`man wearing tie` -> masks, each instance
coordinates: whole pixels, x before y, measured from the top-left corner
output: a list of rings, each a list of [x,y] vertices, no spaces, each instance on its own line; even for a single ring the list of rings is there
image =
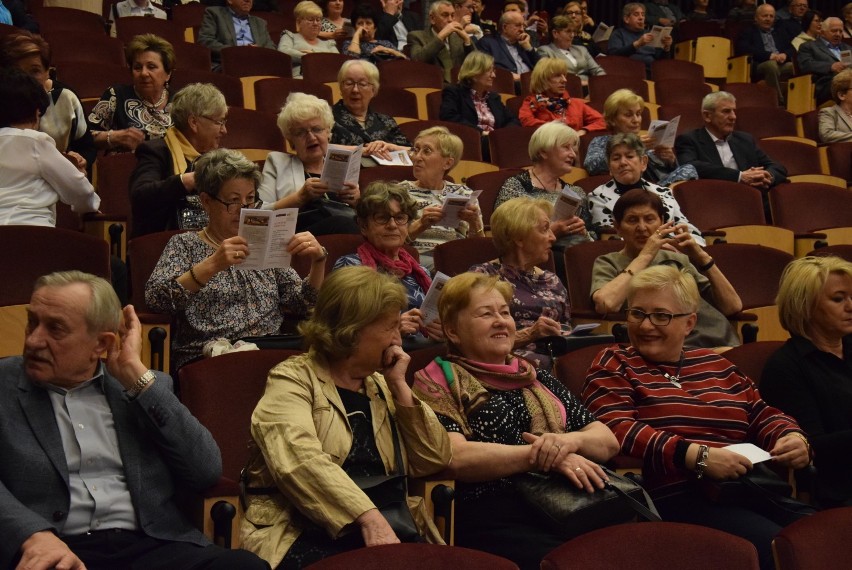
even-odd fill
[[[816,40],[804,43],[800,48],[798,54],[798,63],[801,73],[812,73],[816,90],[817,106],[831,98],[831,81],[836,74],[847,68],[850,64],[841,62],[841,52],[852,52],[852,47],[842,42],[843,36],[843,23],[839,18],[830,17],[823,20],[821,35]]]

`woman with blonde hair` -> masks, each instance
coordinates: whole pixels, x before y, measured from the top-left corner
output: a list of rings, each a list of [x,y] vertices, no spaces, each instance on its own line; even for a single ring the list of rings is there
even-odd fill
[[[646,149],[645,155],[648,156],[648,164],[643,174],[644,179],[664,187],[678,181],[694,179],[699,177],[694,165],[678,165],[677,158],[672,147],[657,145],[657,141],[646,134],[640,134],[644,104],[642,97],[627,89],[618,89],[605,100],[603,117],[611,134],[598,136],[592,139],[587,150],[583,166],[590,176],[609,173],[609,164],[606,150],[610,137],[615,134],[632,133],[638,136]]]
[[[532,72],[530,86],[530,94],[524,99],[519,111],[520,124],[524,126],[539,126],[552,121],[561,121],[578,132],[578,137],[589,131],[605,129],[603,117],[583,100],[571,96],[566,89],[568,69],[568,64],[564,59],[548,57],[539,60]]]
[[[292,75],[296,78],[301,78],[301,56],[311,53],[339,53],[336,44],[333,40],[327,40],[319,38],[322,22],[322,10],[317,4],[310,0],[303,0],[294,7],[294,15],[296,22],[296,33],[287,30],[283,30],[278,46],[278,50],[290,56],[292,63]]]
[[[818,474],[816,479],[817,503],[820,508],[852,506],[852,473],[848,456],[852,440],[852,263],[835,256],[800,258],[790,263],[783,273],[776,302],[782,324],[792,337],[766,362],[760,382],[760,389],[766,401],[796,418],[808,436],[814,451],[814,459]]]

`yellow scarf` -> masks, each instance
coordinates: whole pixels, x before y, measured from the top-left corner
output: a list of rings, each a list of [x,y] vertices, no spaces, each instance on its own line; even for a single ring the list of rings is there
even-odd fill
[[[178,175],[185,173],[187,169],[188,164],[197,159],[200,154],[185,137],[182,132],[175,127],[170,127],[165,134],[164,139],[172,157],[173,170],[173,174]]]

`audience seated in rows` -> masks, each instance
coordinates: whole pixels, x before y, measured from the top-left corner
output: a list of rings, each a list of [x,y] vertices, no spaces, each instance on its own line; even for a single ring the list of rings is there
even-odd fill
[[[846,69],[834,76],[831,86],[832,98],[835,102],[834,106],[825,107],[819,110],[819,138],[822,143],[831,143],[852,141],[852,69]]]
[[[465,272],[450,279],[443,288],[438,308],[448,343],[449,357],[434,361],[415,374],[414,393],[434,410],[450,439],[454,456],[447,473],[456,479],[454,545],[490,552],[511,559],[523,569],[538,568],[543,555],[568,539],[527,503],[511,483],[511,476],[536,469],[565,475],[566,482],[589,492],[602,488],[606,476],[599,465],[615,455],[617,444],[610,430],[596,420],[550,372],[512,354],[517,335],[510,308],[513,301],[512,286],[498,277]]]
[[[259,17],[249,13],[253,6],[253,0],[227,0],[227,6],[209,6],[205,11],[201,26],[198,33],[198,43],[210,49],[214,71],[221,69],[221,50],[226,47],[251,45],[269,49],[276,49],[276,45],[270,36],[266,21]]]
[[[368,4],[357,4],[352,12],[351,19],[354,30],[352,38],[345,41],[342,46],[342,52],[353,57],[372,61],[374,63],[384,60],[402,58],[406,58],[401,48],[397,49],[397,43],[377,37],[377,12]],[[386,2],[398,3],[401,7],[401,0],[386,0]]]
[[[829,100],[831,92],[831,79],[849,66],[840,60],[840,52],[852,50],[852,46],[843,42],[843,22],[838,18],[830,17],[823,20],[821,37],[800,47],[798,54],[798,64],[800,72],[813,74],[813,80],[816,90],[816,104],[819,105]]]
[[[452,3],[447,0],[438,0],[431,4],[429,11],[429,28],[425,30],[416,30],[409,33],[408,40],[412,60],[425,62],[439,66],[443,71],[445,84],[451,84],[451,70],[462,65],[466,55],[474,50],[473,38],[466,32],[463,25],[454,19],[456,13]]]
[[[218,149],[203,154],[196,163],[196,186],[209,223],[200,231],[177,234],[170,239],[146,285],[145,298],[147,306],[155,312],[172,315],[177,323],[172,344],[172,371],[202,356],[205,343],[222,338],[234,342],[242,337],[278,334],[284,319],[282,309],[303,317],[315,303],[317,292],[324,279],[326,251],[309,232],[299,232],[288,242],[287,249],[293,256],[305,256],[311,259],[309,275],[303,280],[292,267],[260,270],[238,270],[251,253],[246,239],[238,234],[241,208],[256,208],[260,205],[257,190],[261,177],[256,165],[237,151]]]
[[[312,95],[291,92],[277,119],[277,123],[282,134],[294,149],[295,154],[279,151],[269,153],[264,164],[262,181],[258,190],[258,196],[264,203],[264,208],[278,209],[285,208],[300,208],[297,231],[310,231],[317,235],[343,233],[358,233],[351,207],[357,202],[360,192],[357,184],[346,183],[341,191],[330,194],[328,184],[320,179],[329,142],[329,135],[335,119],[327,102]]]
[[[799,33],[805,30],[804,19],[804,15],[809,11],[808,0],[787,0],[787,5],[783,7],[779,1],[776,15],[777,21],[782,25],[786,27],[790,36],[794,37]]]
[[[647,267],[662,265],[670,265],[690,273],[697,284],[701,295],[696,308],[697,321],[685,341],[687,346],[695,348],[713,348],[723,346],[738,346],[740,341],[726,317],[742,310],[740,297],[720,269],[697,241],[685,223],[674,221],[659,194],[645,189],[637,188],[626,192],[616,201],[613,210],[614,226],[618,234],[624,241],[624,249],[601,256],[595,262],[592,274],[591,296],[597,311],[602,314],[616,313],[628,308],[628,292],[632,277]]]
[[[609,347],[597,356],[589,371],[583,391],[583,400],[593,414],[616,434],[622,454],[642,460],[643,485],[650,490],[663,520],[708,526],[745,538],[757,548],[762,570],[775,569],[770,542],[782,527],[815,511],[802,503],[795,512],[780,512],[769,501],[744,504],[722,504],[710,501],[701,489],[714,482],[740,478],[754,467],[748,458],[724,447],[732,443],[753,443],[773,455],[773,464],[794,469],[804,468],[811,460],[806,435],[793,418],[764,403],[754,383],[713,350],[688,348],[687,337],[696,327],[700,296],[692,271],[659,264],[638,273],[633,277],[620,276],[616,279],[630,282],[624,289],[628,305],[627,324],[631,347]],[[690,241],[688,232],[681,232],[673,239],[683,236]],[[670,226],[664,236],[672,235]]]
[[[666,187],[676,182],[698,178],[698,173],[693,165],[687,164],[679,165],[673,148],[657,144],[657,140],[645,134],[640,134],[644,104],[642,97],[627,89],[618,89],[605,100],[603,116],[607,127],[613,134],[624,133],[632,133],[639,136],[646,149],[647,165],[642,176],[647,181]],[[610,169],[606,148],[611,135],[603,135],[592,138],[586,151],[583,167],[590,176],[609,173]]]
[[[289,55],[292,61],[292,77],[301,78],[301,59],[303,55],[311,53],[338,53],[337,44],[332,40],[324,40],[319,38],[322,22],[322,11],[319,6],[310,0],[303,0],[294,7],[294,15],[296,22],[296,33],[284,29],[278,44],[278,50]]]
[[[132,85],[114,85],[107,89],[88,117],[89,124],[96,147],[109,153],[132,152],[144,141],[163,137],[172,123],[170,112],[171,94],[168,83],[177,62],[173,47],[169,42],[153,34],[144,34],[135,37],[126,47],[127,61],[131,71]]]
[[[480,0],[452,0],[454,11],[454,20],[461,25],[463,30],[476,42],[485,35],[485,31],[474,19],[476,16],[476,7],[481,4]]]
[[[439,320],[426,324],[420,309],[432,282],[429,272],[403,247],[409,238],[410,222],[418,216],[418,204],[405,188],[399,184],[386,182],[374,182],[367,187],[359,200],[356,209],[357,221],[365,242],[360,245],[355,253],[343,256],[336,260],[333,271],[346,267],[365,266],[398,279],[406,289],[407,303],[400,316],[399,331],[402,336],[413,335],[424,329],[431,338],[443,340],[443,334]]]
[[[644,5],[646,12],[646,21],[649,26],[662,26],[677,27],[679,23],[686,19],[683,12],[676,2],[672,2],[669,0],[648,0]]]
[[[189,229],[199,230],[207,225],[208,220],[196,188],[194,165],[199,156],[220,146],[222,137],[227,134],[226,124],[228,110],[225,98],[220,91],[210,84],[195,83],[183,88],[174,96],[171,107],[172,126],[166,132],[164,137],[144,142],[136,148],[137,163],[129,182],[133,237],[166,230]]]
[[[598,45],[593,39],[593,34],[596,28],[593,21],[588,14],[586,0],[578,1],[570,1],[566,3],[563,9],[563,15],[569,18],[573,21],[575,29],[579,30],[574,36],[573,41],[573,45],[584,47],[590,54],[594,58],[600,55],[601,51]]]
[[[584,86],[588,86],[588,77],[607,74],[604,70],[595,60],[586,48],[581,45],[574,45],[573,41],[578,31],[579,21],[565,16],[557,16],[551,22],[551,43],[539,47],[537,51],[542,58],[548,57],[562,59],[567,65],[567,73],[579,76]]]
[[[568,65],[563,59],[546,57],[540,59],[533,70],[530,81],[530,93],[522,103],[518,114],[521,125],[527,127],[536,127],[552,121],[559,121],[574,129],[580,137],[589,131],[605,129],[603,116],[582,99],[570,95],[567,90],[567,79]]]

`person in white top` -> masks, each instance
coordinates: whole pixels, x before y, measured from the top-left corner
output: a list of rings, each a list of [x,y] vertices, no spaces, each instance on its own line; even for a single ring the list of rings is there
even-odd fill
[[[4,102],[0,109],[0,225],[23,225],[56,226],[56,202],[68,203],[75,213],[96,212],[101,201],[85,174],[85,165],[72,162],[57,150],[54,140],[47,134],[38,131],[39,119],[48,105],[48,95],[38,81],[16,67],[0,70],[0,101]]]
[[[114,5],[113,16],[115,18],[138,16],[153,17],[161,19],[167,19],[167,15],[165,11],[157,7],[148,0],[124,0]]]

